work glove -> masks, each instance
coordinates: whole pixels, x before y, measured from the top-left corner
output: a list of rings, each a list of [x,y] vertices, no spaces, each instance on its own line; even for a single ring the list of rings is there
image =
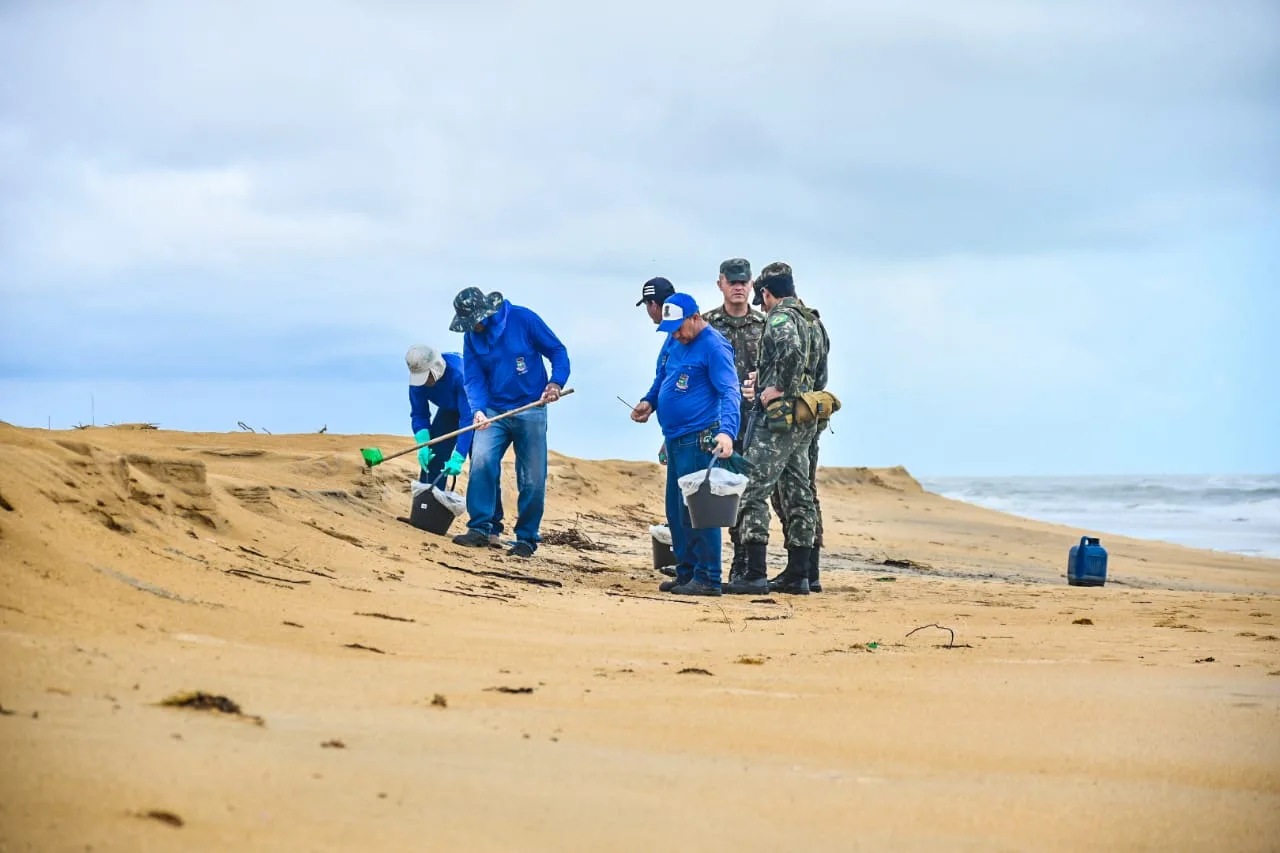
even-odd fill
[[[443,467],[442,472],[449,477],[457,477],[461,472],[465,457],[456,450],[454,450],[450,457]]]
[[[423,447],[418,450],[418,458],[421,468],[425,471],[429,466],[434,454],[430,447]],[[428,429],[420,429],[415,434],[415,441],[420,444],[427,442],[431,440],[431,436]]]

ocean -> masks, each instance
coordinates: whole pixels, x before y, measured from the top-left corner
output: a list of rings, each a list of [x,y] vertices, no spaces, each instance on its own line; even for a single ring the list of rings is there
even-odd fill
[[[950,477],[921,479],[923,487],[943,496],[1027,518],[1067,525],[1100,537],[1113,534],[1248,555],[1280,558],[1280,475],[1245,475],[1239,476],[1077,477]]]

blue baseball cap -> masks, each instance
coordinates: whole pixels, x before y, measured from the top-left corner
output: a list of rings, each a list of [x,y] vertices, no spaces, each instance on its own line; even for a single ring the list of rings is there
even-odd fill
[[[666,299],[663,305],[662,320],[657,327],[656,331],[669,333],[677,330],[688,317],[700,313],[697,303],[692,296],[684,293],[675,293]]]

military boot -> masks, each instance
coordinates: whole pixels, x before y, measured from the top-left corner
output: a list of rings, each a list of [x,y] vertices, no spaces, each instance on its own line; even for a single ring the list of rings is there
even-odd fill
[[[724,594],[743,595],[767,595],[769,591],[766,563],[767,547],[766,543],[745,543],[744,548],[746,552],[746,566],[742,576],[723,585],[722,590]]]
[[[769,582],[769,591],[787,594],[804,595],[810,594],[810,588],[808,580],[810,561],[809,552],[813,549],[797,547],[788,547],[788,563],[783,572]]]
[[[740,579],[746,573],[747,558],[746,547],[739,540],[733,543],[733,555],[728,578],[730,582]]]
[[[810,592],[819,594],[822,590],[820,582],[819,567],[819,560],[820,548],[815,545],[810,551],[808,574],[808,581]]]

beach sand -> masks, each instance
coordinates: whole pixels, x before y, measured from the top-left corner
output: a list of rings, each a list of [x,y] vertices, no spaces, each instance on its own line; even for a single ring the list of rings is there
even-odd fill
[[[117,427],[58,432],[0,427],[0,754],[0,851],[279,850],[1280,850],[1280,563],[1106,536],[1111,581],[1102,589],[1066,585],[1066,552],[1083,532],[1001,515],[924,493],[905,470],[826,469],[820,490],[829,535],[824,593],[803,598],[685,600],[657,594],[647,526],[661,520],[663,471],[656,464],[552,458],[545,531],[601,550],[546,543],[531,562],[465,549],[406,525],[413,455],[365,471],[359,447],[403,448],[404,437],[185,433]],[[237,702],[245,716],[159,705],[182,691],[205,691]],[[516,506],[508,467],[507,507]]]

